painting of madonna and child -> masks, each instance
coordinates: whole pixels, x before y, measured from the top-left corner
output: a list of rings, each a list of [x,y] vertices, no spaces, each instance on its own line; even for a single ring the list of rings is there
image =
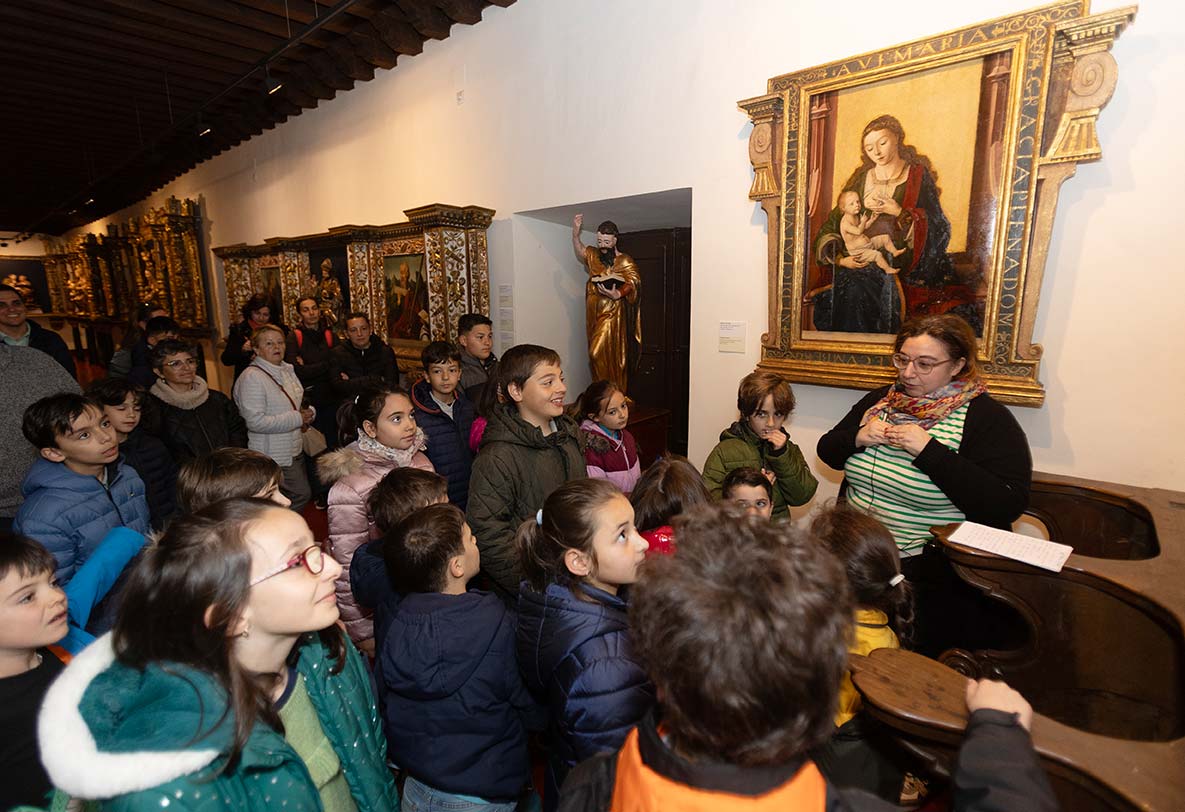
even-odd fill
[[[912,316],[953,312],[963,317],[982,335],[985,305],[991,285],[1003,171],[1010,75],[1010,53],[1002,53],[810,96],[810,111],[805,156],[807,239],[804,244],[802,331],[804,335],[861,334],[861,340],[887,340]]]

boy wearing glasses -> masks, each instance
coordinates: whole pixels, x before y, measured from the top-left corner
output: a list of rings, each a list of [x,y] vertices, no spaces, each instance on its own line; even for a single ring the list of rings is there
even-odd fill
[[[27,319],[25,302],[19,291],[8,285],[0,285],[0,341],[11,346],[24,346],[39,350],[53,357],[76,380],[77,376],[74,360],[65,343],[59,335]]]

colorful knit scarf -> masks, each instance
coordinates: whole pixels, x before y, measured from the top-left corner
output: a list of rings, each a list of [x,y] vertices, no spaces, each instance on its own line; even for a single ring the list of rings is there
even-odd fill
[[[864,425],[873,419],[879,419],[894,425],[915,423],[928,430],[962,406],[987,391],[986,386],[978,379],[966,380],[954,380],[930,394],[921,396],[910,396],[903,391],[899,382],[894,384],[880,400],[865,412],[860,425]]]

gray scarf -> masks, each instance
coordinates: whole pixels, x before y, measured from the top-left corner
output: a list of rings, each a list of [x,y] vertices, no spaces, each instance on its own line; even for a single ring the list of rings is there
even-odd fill
[[[163,379],[158,378],[149,391],[164,402],[170,405],[183,410],[194,410],[208,400],[209,390],[207,382],[200,377],[195,377],[191,390],[187,392],[179,392],[172,388]]]

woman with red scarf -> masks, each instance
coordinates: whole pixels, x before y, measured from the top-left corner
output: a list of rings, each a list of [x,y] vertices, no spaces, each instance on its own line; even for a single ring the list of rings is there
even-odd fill
[[[896,337],[892,361],[898,372],[898,382],[867,394],[818,444],[818,456],[828,465],[845,473],[841,493],[852,507],[874,515],[892,531],[902,558],[902,571],[918,592],[919,616],[923,610],[925,584],[944,577],[936,573],[945,562],[939,551],[927,546],[931,526],[967,520],[1007,530],[1028,505],[1032,466],[1026,435],[1010,412],[989,395],[978,370],[975,335],[966,321],[952,314],[919,317],[906,323]]]

